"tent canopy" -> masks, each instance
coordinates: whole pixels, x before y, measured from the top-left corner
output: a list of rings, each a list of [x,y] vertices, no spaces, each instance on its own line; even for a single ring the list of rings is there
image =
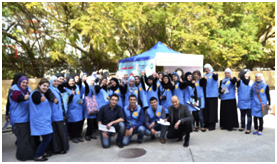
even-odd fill
[[[136,55],[132,57],[127,58],[119,60],[119,63],[131,62],[136,61],[147,60],[154,59],[156,57],[156,53],[158,52],[171,53],[181,53],[176,51],[175,51],[169,48],[161,42],[160,41],[149,50],[140,54]]]

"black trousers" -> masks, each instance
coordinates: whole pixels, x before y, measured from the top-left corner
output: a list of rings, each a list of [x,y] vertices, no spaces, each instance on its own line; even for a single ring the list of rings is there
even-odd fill
[[[190,137],[190,132],[192,132],[192,125],[191,121],[186,121],[184,124],[182,123],[179,124],[178,129],[175,129],[174,126],[176,124],[171,125],[168,130],[167,137],[169,139],[171,139],[183,137],[183,133],[185,133],[186,137],[185,135],[185,142],[188,142]]]
[[[87,118],[87,125],[86,136],[89,136],[93,134],[93,129],[97,129],[97,125],[98,126],[96,118],[90,119],[92,118]]]
[[[255,130],[262,131],[263,129],[263,117],[254,117],[254,128]],[[258,124],[258,119],[259,121],[259,127]]]
[[[68,128],[69,128],[68,130],[70,134],[71,137],[74,138],[82,137],[81,132],[82,134],[83,124],[83,120],[76,122],[68,122]]]

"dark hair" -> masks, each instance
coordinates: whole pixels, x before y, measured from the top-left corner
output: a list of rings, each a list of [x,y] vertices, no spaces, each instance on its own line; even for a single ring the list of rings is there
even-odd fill
[[[131,97],[135,97],[135,99],[137,99],[135,95],[133,94],[132,93],[129,97],[129,101]]]
[[[194,70],[192,74],[195,75],[193,74],[198,74],[201,79],[201,72],[199,70],[195,70],[195,72]],[[193,75],[192,79],[195,80]]]
[[[150,102],[154,100],[158,101],[157,100],[157,98],[155,97],[151,97],[150,100]]]
[[[45,83],[48,83],[50,86],[50,82],[45,78],[42,78],[38,84],[38,85],[36,89],[40,91],[40,90],[39,86]]]
[[[117,97],[117,100],[119,100],[119,96],[118,95],[114,93],[114,94],[111,95],[110,98],[115,97]]]

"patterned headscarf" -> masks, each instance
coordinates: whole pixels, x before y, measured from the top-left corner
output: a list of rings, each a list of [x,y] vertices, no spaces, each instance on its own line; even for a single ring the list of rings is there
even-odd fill
[[[266,85],[263,74],[261,73],[257,73],[255,76],[255,77],[260,76],[261,76],[261,79],[263,79],[259,82],[256,81],[256,78],[254,83],[253,86],[254,84],[255,93],[258,94],[262,88]]]
[[[26,76],[22,76],[18,79],[17,84],[18,88],[26,95],[28,91],[28,87],[25,89],[24,90],[21,86],[22,81],[27,80],[28,83],[28,78]]]

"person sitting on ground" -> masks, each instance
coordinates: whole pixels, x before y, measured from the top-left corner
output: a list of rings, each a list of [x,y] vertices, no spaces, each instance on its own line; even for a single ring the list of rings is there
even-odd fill
[[[121,148],[125,147],[124,146],[122,142],[124,135],[125,128],[124,121],[124,116],[123,109],[119,106],[117,104],[119,98],[117,94],[114,94],[110,96],[109,104],[107,104],[101,107],[98,114],[97,119],[98,125],[101,124],[106,125],[108,130],[112,126],[114,126],[115,129],[118,134],[116,141],[118,146]],[[111,141],[111,133],[110,133],[106,131],[101,131],[100,133],[101,143],[104,149],[110,147]]]
[[[184,147],[188,147],[189,146],[190,132],[192,132],[192,125],[193,117],[191,113],[188,108],[188,106],[180,103],[180,99],[176,96],[172,96],[171,100],[173,105],[168,108],[169,112],[169,116],[163,121],[167,121],[170,122],[170,126],[168,130],[167,137],[169,139],[179,138],[178,139],[177,141],[182,141],[183,139],[183,133],[185,133],[185,140],[183,145]]]

